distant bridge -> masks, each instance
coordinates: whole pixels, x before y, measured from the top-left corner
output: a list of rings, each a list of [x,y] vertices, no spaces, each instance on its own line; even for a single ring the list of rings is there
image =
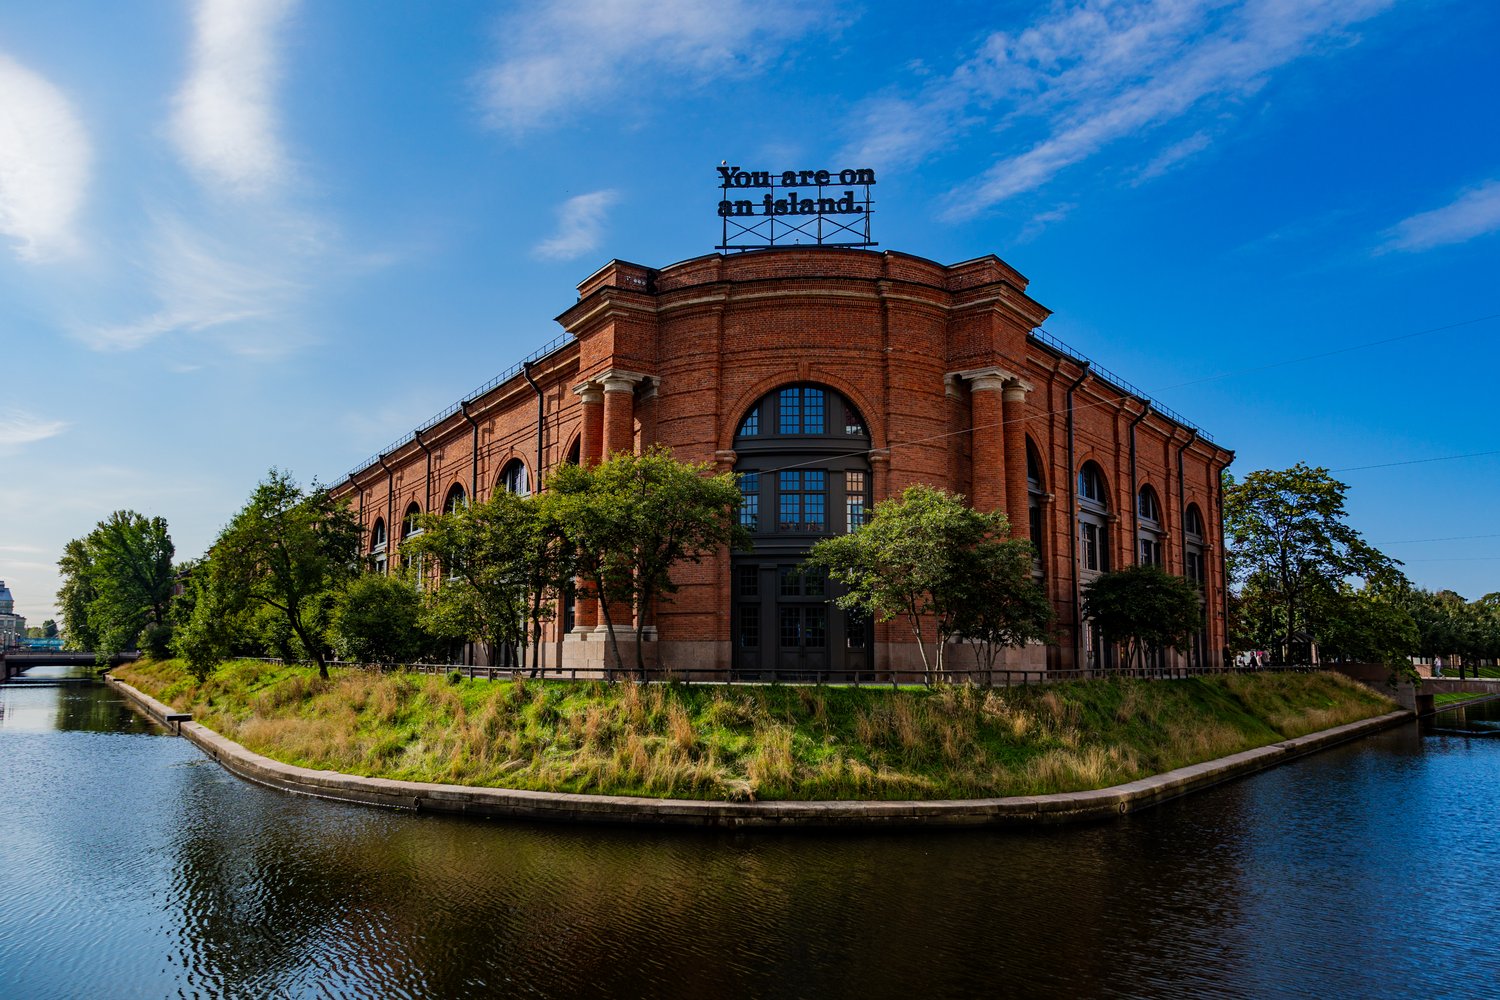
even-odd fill
[[[12,649],[0,652],[0,683],[27,680],[19,676],[32,667],[43,666],[95,666],[96,654],[86,651]],[[138,659],[140,655],[137,651],[112,655],[107,662],[108,667]]]

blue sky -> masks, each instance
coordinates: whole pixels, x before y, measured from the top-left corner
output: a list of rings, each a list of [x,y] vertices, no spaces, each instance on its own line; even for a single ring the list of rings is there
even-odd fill
[[[60,547],[118,507],[168,518],[182,558],[199,555],[272,464],[329,482],[552,337],[578,281],[614,256],[658,266],[712,251],[720,160],[765,169],[871,166],[879,172],[874,235],[883,247],[952,262],[994,252],[1030,277],[1032,295],[1055,312],[1047,331],[1201,424],[1237,453],[1236,472],[1308,462],[1346,470],[1353,524],[1428,587],[1451,586],[1469,598],[1500,589],[1500,455],[1357,469],[1497,450],[1493,372],[1500,357],[1500,5],[1372,0],[882,4],[675,0],[409,4],[295,0],[142,0],[132,4],[56,1],[0,6],[0,463],[0,574],[34,623],[52,614]]]

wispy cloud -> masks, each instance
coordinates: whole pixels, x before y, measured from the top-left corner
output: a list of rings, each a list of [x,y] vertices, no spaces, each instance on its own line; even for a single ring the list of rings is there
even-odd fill
[[[1500,231],[1500,180],[1492,180],[1463,192],[1456,200],[1446,206],[1412,216],[1396,224],[1384,233],[1385,240],[1376,250],[1380,253],[1397,251],[1418,252],[1442,246],[1461,243]]]
[[[698,85],[720,78],[745,76],[781,58],[787,44],[816,28],[833,24],[829,6],[801,4],[790,0],[558,0],[542,5],[529,5],[498,23],[499,52],[495,63],[480,77],[487,117],[492,126],[517,133],[562,121],[584,108],[614,101],[627,94],[634,106],[666,76],[671,82]]]
[[[15,409],[0,412],[0,454],[16,452],[23,447],[62,434],[71,424],[63,420],[49,420]]]
[[[1143,168],[1137,176],[1134,183],[1138,185],[1161,176],[1190,159],[1210,146],[1211,140],[1206,132],[1200,131],[1165,148]]]
[[[91,152],[88,136],[64,94],[48,81],[0,53],[0,233],[16,241],[17,255],[26,260],[42,260],[70,253],[77,248],[74,220],[81,206],[89,180]]]
[[[601,244],[606,213],[617,200],[617,193],[612,190],[602,190],[576,196],[565,201],[558,210],[558,227],[556,233],[533,249],[533,256],[547,260],[573,260],[595,250]]]
[[[1021,151],[1003,155],[986,171],[950,192],[945,215],[951,219],[965,219],[1050,182],[1060,171],[1087,160],[1118,140],[1148,138],[1171,122],[1194,121],[1260,89],[1274,72],[1297,59],[1350,44],[1351,27],[1388,9],[1395,0],[1175,0],[1159,3],[1137,0],[1107,4],[1074,0],[1054,4],[1047,13],[1020,31],[992,33],[972,57],[913,96],[882,95],[867,105],[849,150],[853,157],[890,166],[909,165],[938,154],[958,137],[985,127],[1005,136],[1006,144]],[[1158,151],[1142,173],[1160,172],[1207,146],[1206,134],[1201,132]]]
[[[294,5],[294,0],[196,0],[193,16],[193,39],[189,76],[176,97],[169,133],[189,166],[202,176],[239,193],[252,194],[271,189],[283,180],[287,169],[286,154],[279,139],[274,94],[278,76],[277,32]]]
[[[208,334],[218,336],[232,353],[251,356],[280,355],[298,341],[302,328],[294,317],[310,288],[299,275],[316,264],[326,268],[319,239],[303,231],[303,223],[291,218],[278,225],[265,218],[236,227],[226,219],[219,224],[231,230],[222,238],[209,236],[207,230],[175,215],[156,218],[147,242],[141,281],[159,306],[146,316],[126,322],[89,325],[76,330],[81,340],[98,351],[135,350],[167,334]]]

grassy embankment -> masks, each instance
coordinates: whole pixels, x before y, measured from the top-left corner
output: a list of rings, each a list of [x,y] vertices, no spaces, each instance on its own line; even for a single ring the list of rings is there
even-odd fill
[[[177,660],[118,667],[116,675],[254,751],[291,764],[371,776],[511,788],[707,799],[937,799],[1032,794],[1104,787],[1380,714],[1395,707],[1373,691],[1336,675],[1256,674],[1161,682],[1116,680],[994,690],[953,687],[893,690],[820,687],[737,687],[547,682],[455,681],[436,676],[339,671],[325,683],[309,668],[240,661],[226,664],[200,686]]]
[[[1485,693],[1463,692],[1454,692],[1450,693],[1439,693],[1434,695],[1434,707],[1440,709],[1468,702],[1488,700],[1491,696]]]

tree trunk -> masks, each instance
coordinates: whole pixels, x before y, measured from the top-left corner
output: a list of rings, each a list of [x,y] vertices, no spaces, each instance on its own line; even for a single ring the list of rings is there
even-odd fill
[[[618,649],[618,643],[613,624],[609,611],[609,602],[604,597],[605,589],[603,583],[602,574],[595,581],[598,601],[609,639],[611,649],[614,655],[615,667],[607,668],[607,678],[613,681],[613,674],[615,669],[623,670],[623,658]]]

